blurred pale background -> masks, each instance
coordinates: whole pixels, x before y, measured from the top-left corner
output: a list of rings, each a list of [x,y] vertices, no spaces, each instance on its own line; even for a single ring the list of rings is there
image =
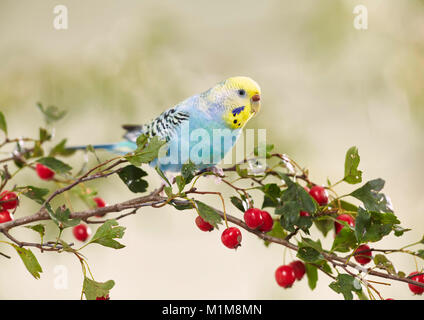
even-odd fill
[[[249,123],[249,128],[267,128],[268,140],[310,170],[313,180],[324,184],[327,177],[334,181],[342,176],[345,150],[352,145],[358,146],[365,180],[382,177],[403,226],[415,228],[401,239],[392,236],[378,244],[379,248],[398,247],[419,240],[423,234],[424,210],[422,195],[424,148],[422,141],[424,130],[424,1],[371,0],[367,1],[165,1],[3,1],[0,5],[0,108],[6,115],[11,136],[35,136],[42,121],[34,103],[54,104],[68,111],[68,115],[56,125],[56,141],[67,136],[70,144],[114,142],[122,136],[121,124],[148,121],[170,106],[230,76],[247,75],[259,82],[263,92],[263,107],[259,116]],[[110,296],[115,299],[342,299],[327,286],[331,280],[321,273],[317,289],[310,292],[305,279],[288,291],[278,287],[274,280],[274,270],[283,262],[284,248],[272,244],[268,249],[253,235],[243,232],[243,246],[236,252],[227,249],[220,243],[220,232],[203,233],[194,226],[195,212],[180,212],[167,208],[140,210],[139,214],[120,221],[128,229],[123,241],[127,248],[118,251],[94,245],[84,251],[97,281],[113,279],[117,282]],[[1,248],[15,257],[11,260],[1,259],[0,299],[79,299],[82,282],[81,267],[75,258],[67,254],[36,253],[43,268],[41,280],[34,280],[14,253]],[[108,204],[124,200],[133,196],[116,177],[95,185]],[[61,3],[68,7],[69,29],[58,31],[53,28],[53,7]],[[369,30],[353,29],[353,8],[359,4],[367,5],[369,17]],[[383,296],[398,299],[414,298],[404,283],[395,283],[390,287],[380,286]],[[68,290],[55,290],[54,284],[56,265],[67,265],[69,272]],[[392,259],[400,269],[408,273],[416,268],[413,258],[391,255]],[[37,207],[24,198],[16,217],[31,214]],[[29,172],[19,177],[22,183],[48,186]],[[16,230],[16,235],[35,242],[38,235]],[[204,180],[203,188],[218,188],[212,180]],[[71,230],[66,230],[65,239],[72,241]],[[151,188],[160,182],[153,174]],[[331,232],[325,242],[328,247],[333,237]],[[80,158],[74,156],[69,163],[77,164]],[[76,210],[84,206],[75,202]],[[293,259],[287,251],[286,261]],[[56,236],[51,227],[49,236]]]

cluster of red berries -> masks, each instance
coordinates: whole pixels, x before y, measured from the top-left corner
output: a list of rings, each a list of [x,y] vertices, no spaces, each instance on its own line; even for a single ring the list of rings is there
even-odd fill
[[[278,285],[284,288],[291,288],[295,281],[296,280],[300,281],[303,277],[306,271],[304,263],[300,260],[296,260],[287,265],[283,265],[277,268],[275,272],[275,278]]]
[[[13,216],[12,215],[8,210],[12,210],[16,208],[18,206],[19,202],[18,196],[13,192],[6,190],[0,194],[0,223],[8,222],[9,221],[13,220]]]
[[[271,216],[267,211],[261,210],[257,208],[250,208],[245,212],[244,216],[244,220],[248,228],[252,229],[252,230],[256,229],[262,232],[268,232],[272,229],[274,221]],[[229,227],[222,232],[221,239],[222,243],[227,247],[231,249],[235,249],[239,247],[242,239],[242,235],[238,227]],[[211,224],[207,222],[201,217],[197,215],[195,222],[199,229],[203,231],[211,231],[215,228]]]
[[[90,228],[85,224],[80,224],[74,227],[73,228],[73,234],[76,239],[80,241],[84,242],[90,237],[91,233],[92,233]],[[101,198],[100,197],[97,197],[93,198],[98,208],[105,207],[106,205],[105,201]],[[97,217],[101,217],[103,215],[96,215]]]

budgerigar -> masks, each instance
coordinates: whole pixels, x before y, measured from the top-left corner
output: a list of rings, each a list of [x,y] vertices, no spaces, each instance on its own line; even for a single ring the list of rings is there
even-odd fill
[[[159,166],[160,170],[171,172],[180,171],[183,164],[190,160],[202,169],[217,165],[233,147],[247,122],[260,110],[261,91],[259,85],[249,77],[238,76],[226,79],[204,92],[190,97],[164,112],[147,125],[124,125],[123,128],[128,131],[124,134],[125,141],[112,144],[95,145],[94,149],[105,149],[115,153],[124,154],[137,149],[136,140],[139,135],[144,134],[151,138],[155,136],[167,141],[166,145],[167,153],[160,156],[150,164],[154,166]],[[217,146],[216,141],[212,142],[214,135],[220,137],[222,144]],[[86,147],[82,146],[73,149],[83,149]]]

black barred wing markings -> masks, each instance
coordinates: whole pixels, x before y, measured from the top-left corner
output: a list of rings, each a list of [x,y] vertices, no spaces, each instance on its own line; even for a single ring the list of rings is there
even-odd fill
[[[135,143],[138,136],[143,133],[151,137],[158,136],[168,141],[172,138],[181,124],[189,119],[189,113],[181,111],[177,111],[174,107],[164,112],[149,124],[143,125],[124,125],[123,128],[128,131],[124,136],[124,138]]]

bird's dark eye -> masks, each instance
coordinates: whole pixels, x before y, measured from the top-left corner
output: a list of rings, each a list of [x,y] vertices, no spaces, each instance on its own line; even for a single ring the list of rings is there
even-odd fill
[[[238,93],[240,96],[244,96],[246,93],[247,92],[243,89],[239,89],[238,92]]]

